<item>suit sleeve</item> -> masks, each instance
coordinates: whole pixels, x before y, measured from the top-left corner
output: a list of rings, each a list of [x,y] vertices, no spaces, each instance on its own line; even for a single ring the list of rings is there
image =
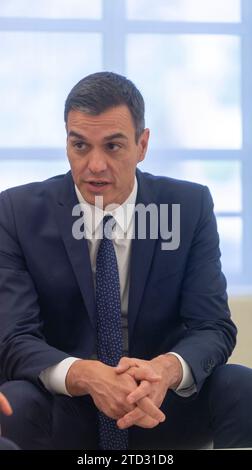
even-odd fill
[[[231,319],[227,301],[226,286],[226,281],[221,269],[219,239],[213,208],[213,202],[208,187],[203,187],[201,213],[195,229],[182,286],[180,309],[180,315],[185,327],[185,334],[172,350],[181,355],[191,368],[198,392],[205,379],[211,374],[215,367],[225,363],[233,350],[236,340],[236,328]]]
[[[38,378],[41,371],[65,359],[68,355],[47,344],[43,335],[43,321],[41,316],[36,288],[30,275],[19,243],[9,195],[7,190],[0,194],[0,367],[2,376],[5,380],[22,379],[30,380],[35,383],[40,383]]]

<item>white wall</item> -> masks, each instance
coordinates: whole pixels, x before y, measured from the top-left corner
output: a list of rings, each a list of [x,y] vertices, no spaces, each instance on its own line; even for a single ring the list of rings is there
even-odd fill
[[[248,366],[252,368],[252,296],[238,296],[236,297],[230,297],[229,302],[230,307],[232,315],[232,318],[238,329],[237,345],[229,361],[229,362],[233,363],[242,364]]]

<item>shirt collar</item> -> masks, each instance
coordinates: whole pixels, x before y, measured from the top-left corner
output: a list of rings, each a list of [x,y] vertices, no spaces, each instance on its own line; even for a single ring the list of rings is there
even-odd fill
[[[122,231],[126,234],[128,230],[134,214],[137,192],[138,186],[137,179],[135,176],[134,186],[132,191],[127,199],[119,206],[113,210],[109,211],[105,211],[96,206],[88,203],[84,198],[80,192],[77,186],[75,184],[75,189],[76,193],[79,203],[83,205],[84,219],[85,229],[88,234],[94,234],[100,225],[101,222],[106,215],[112,215],[116,222],[119,226]]]

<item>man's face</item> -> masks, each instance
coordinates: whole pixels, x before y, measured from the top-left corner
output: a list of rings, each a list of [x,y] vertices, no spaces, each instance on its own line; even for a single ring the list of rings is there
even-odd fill
[[[79,111],[73,110],[69,112],[66,126],[67,134],[67,152],[74,181],[85,200],[91,204],[95,204],[95,196],[103,196],[104,207],[111,203],[121,204],[125,201],[133,189],[135,173],[137,163],[144,159],[147,148],[149,134],[149,130],[145,129],[139,138],[138,143],[135,140],[135,129],[130,111],[126,105],[121,105],[112,108],[96,116],[83,113]]]

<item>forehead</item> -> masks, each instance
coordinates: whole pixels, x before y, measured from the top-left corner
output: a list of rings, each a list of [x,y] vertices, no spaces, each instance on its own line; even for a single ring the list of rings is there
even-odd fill
[[[67,130],[68,132],[72,131],[81,132],[85,135],[89,134],[97,136],[97,134],[104,136],[107,134],[112,134],[121,132],[128,134],[132,132],[135,133],[134,123],[130,112],[127,106],[123,105],[121,106],[113,107],[98,115],[92,115],[75,110],[71,110],[68,115],[67,124]]]

